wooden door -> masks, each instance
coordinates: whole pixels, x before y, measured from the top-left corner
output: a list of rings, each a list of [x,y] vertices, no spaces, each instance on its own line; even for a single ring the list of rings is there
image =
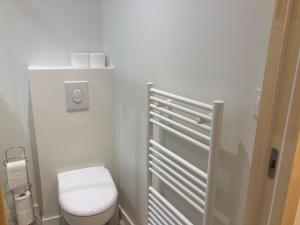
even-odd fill
[[[300,97],[298,71],[300,36],[300,0],[278,0],[274,14],[272,31],[263,87],[261,107],[258,120],[258,124],[255,143],[255,147],[252,162],[250,179],[247,197],[247,203],[244,220],[244,225],[280,225],[290,176],[297,142],[299,128],[297,123],[300,113],[297,115],[297,107]],[[276,175],[275,179],[269,179],[267,175],[270,153],[272,148],[278,149],[280,156]]]

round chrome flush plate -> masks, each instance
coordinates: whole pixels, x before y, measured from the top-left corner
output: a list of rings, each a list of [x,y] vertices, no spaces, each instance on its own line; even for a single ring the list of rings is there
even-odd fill
[[[81,90],[77,88],[73,90],[72,95],[72,99],[75,104],[80,104],[82,102],[83,98],[83,94]]]

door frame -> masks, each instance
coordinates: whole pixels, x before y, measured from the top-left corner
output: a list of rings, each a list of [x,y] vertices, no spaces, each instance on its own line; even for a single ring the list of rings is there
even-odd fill
[[[292,163],[286,164],[292,160],[295,149],[288,149],[288,155],[282,154],[286,148],[285,141],[287,137],[287,132],[290,135],[295,134],[298,130],[289,130],[288,121],[288,115],[295,99],[292,98],[293,94],[291,87],[296,79],[297,72],[295,73],[285,71],[287,54],[290,42],[289,38],[293,33],[292,27],[294,22],[300,20],[299,15],[293,15],[295,6],[298,5],[300,0],[277,0],[275,6],[267,60],[263,85],[262,92],[260,109],[257,123],[257,127],[249,180],[244,217],[243,225],[276,225],[267,221],[273,221],[275,211],[280,218],[276,223],[280,224],[283,208],[277,207],[279,202],[284,202],[286,197],[287,185],[283,185],[282,177],[289,179],[292,167]],[[270,180],[267,176],[267,172],[270,154],[272,146],[280,149],[279,166],[277,169],[275,180]],[[284,169],[281,165],[285,165]],[[282,101],[284,99],[289,101]]]

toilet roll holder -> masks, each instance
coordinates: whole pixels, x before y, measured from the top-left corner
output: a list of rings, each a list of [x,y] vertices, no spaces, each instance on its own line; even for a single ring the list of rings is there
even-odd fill
[[[29,163],[29,159],[28,161],[26,157],[26,152],[24,147],[20,146],[18,147],[14,147],[14,146],[9,148],[4,151],[5,153],[5,158],[6,158],[3,163],[5,167],[10,161],[13,161],[18,160],[25,159],[26,163]],[[15,150],[20,151],[21,151],[21,154],[19,156],[9,157],[9,154],[13,151],[17,151]]]
[[[8,163],[13,162],[19,160],[25,160],[26,165],[27,185],[25,185],[21,192],[19,189],[15,190],[11,190],[12,197],[14,204],[15,212],[16,210],[16,208],[14,196],[16,194],[21,194],[27,192],[25,191],[30,191],[31,195],[31,200],[34,218],[33,222],[31,224],[36,223],[36,216],[32,194],[32,185],[29,180],[28,165],[29,162],[31,162],[27,159],[25,147],[21,146],[16,147],[14,146],[9,148],[4,151],[5,155],[5,161],[4,159],[3,164],[6,168]],[[10,155],[14,154],[12,153],[15,152],[15,154],[11,157]]]

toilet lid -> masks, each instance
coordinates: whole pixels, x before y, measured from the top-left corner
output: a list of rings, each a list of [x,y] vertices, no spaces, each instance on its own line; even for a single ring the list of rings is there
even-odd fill
[[[105,167],[92,167],[58,174],[59,196],[59,200],[61,208],[68,213],[77,216],[92,216],[103,212],[110,208],[115,202],[117,198],[117,190],[109,172]]]

